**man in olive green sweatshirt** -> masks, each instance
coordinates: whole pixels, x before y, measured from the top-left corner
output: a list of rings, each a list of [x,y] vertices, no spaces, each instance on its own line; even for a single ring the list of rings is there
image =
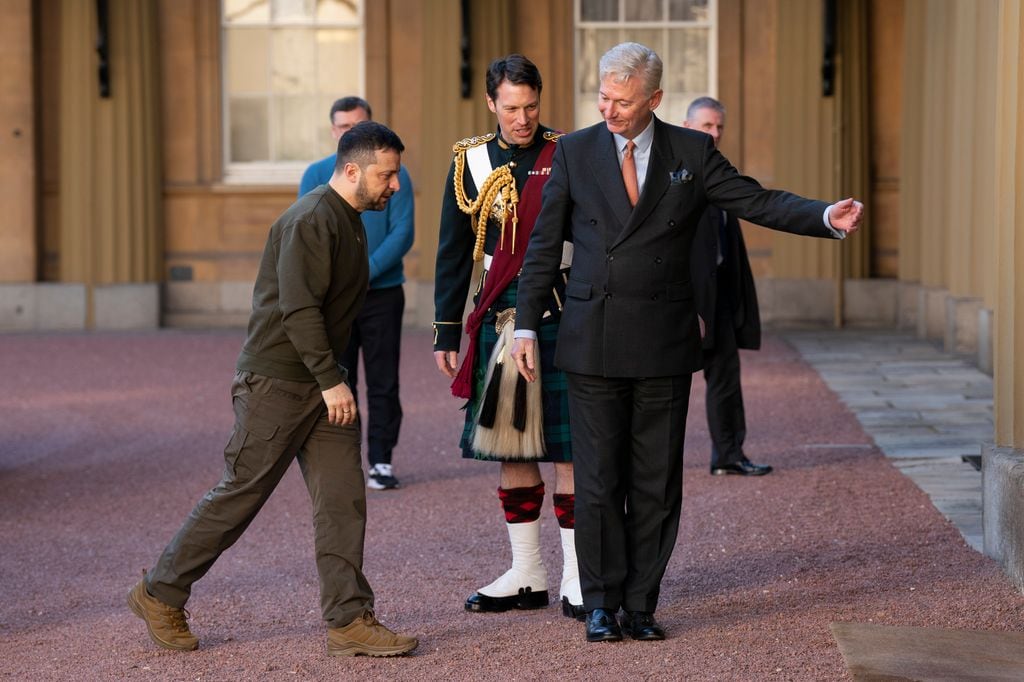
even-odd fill
[[[128,606],[145,621],[152,640],[166,649],[193,650],[199,641],[189,630],[185,608],[193,584],[207,572],[220,555],[241,536],[275,488],[293,459],[297,459],[312,500],[316,559],[320,582],[322,614],[327,624],[329,655],[395,656],[415,649],[418,640],[394,633],[375,620],[373,593],[362,571],[366,505],[356,404],[346,382],[347,370],[337,363],[348,343],[352,323],[366,295],[369,268],[361,211],[382,209],[399,187],[400,153],[405,149],[397,135],[380,123],[364,122],[352,128],[339,142],[336,167],[330,182],[301,197],[272,224],[255,282],[252,313],[232,388],[235,417],[234,431],[224,453],[226,465],[222,480],[201,499],[153,567],[129,593]]]

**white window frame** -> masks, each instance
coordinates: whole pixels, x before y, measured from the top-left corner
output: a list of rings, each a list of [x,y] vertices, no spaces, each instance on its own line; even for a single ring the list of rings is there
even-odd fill
[[[278,161],[234,162],[230,160],[231,144],[229,94],[227,84],[227,56],[225,52],[226,41],[224,37],[228,28],[244,31],[247,25],[227,24],[224,15],[224,4],[222,0],[218,2],[220,18],[221,45],[220,74],[223,85],[221,89],[223,183],[237,185],[265,185],[297,184],[308,165],[325,154],[306,161]],[[375,0],[361,0],[358,4],[357,23],[331,22],[319,22],[314,19],[293,19],[249,25],[255,28],[306,27],[330,29],[358,29],[361,67],[358,76],[358,92],[338,93],[337,97],[352,95],[365,97],[366,81],[366,3]],[[330,123],[326,109],[318,122],[326,128]],[[274,138],[272,134],[268,142],[273,155]],[[272,93],[268,93],[270,107],[274,107]],[[272,60],[268,60],[268,68],[273,68]]]
[[[573,31],[574,56],[573,103],[577,106],[583,93],[578,89],[581,78],[580,36],[583,29],[619,29],[619,42],[630,40],[629,32],[633,30],[652,30],[680,28],[708,28],[708,96],[717,97],[718,77],[718,0],[708,0],[708,19],[701,21],[674,21],[667,19],[659,21],[628,21],[624,20],[626,7],[630,0],[619,0],[618,21],[582,21],[582,0],[574,0]],[[663,52],[662,46],[649,46],[659,54],[668,69],[668,57]],[[581,112],[574,109],[574,126],[581,128]],[[663,16],[668,17],[668,0],[661,0],[663,7]],[[592,109],[596,112],[597,103],[595,98]]]

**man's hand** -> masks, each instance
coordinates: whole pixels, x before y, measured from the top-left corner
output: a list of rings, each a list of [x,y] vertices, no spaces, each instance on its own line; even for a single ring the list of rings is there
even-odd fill
[[[458,351],[434,351],[435,361],[439,370],[449,378],[455,378],[457,373],[458,361]]]
[[[328,410],[328,422],[333,425],[347,425],[354,424],[356,420],[356,404],[352,392],[345,382],[343,382],[321,393]]]
[[[862,220],[864,208],[862,203],[854,200],[853,198],[848,198],[832,205],[829,210],[829,222],[833,228],[850,234],[858,229]]]
[[[511,355],[515,361],[520,374],[529,382],[533,382],[536,378],[534,370],[536,365],[534,361],[536,344],[533,339],[520,337],[516,338],[510,351]]]

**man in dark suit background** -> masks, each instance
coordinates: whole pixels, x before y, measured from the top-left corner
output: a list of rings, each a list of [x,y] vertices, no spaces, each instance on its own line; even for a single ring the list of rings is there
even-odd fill
[[[620,641],[623,629],[635,640],[664,640],[665,632],[654,618],[663,574],[675,544],[681,507],[683,441],[692,373],[702,366],[702,348],[690,269],[691,246],[698,221],[710,202],[747,220],[795,234],[839,238],[859,227],[863,206],[850,198],[832,205],[761,187],[755,180],[740,175],[716,149],[711,136],[661,122],[652,113],[661,101],[661,60],[650,48],[634,43],[624,43],[610,49],[600,60],[599,108],[605,121],[560,138],[523,268],[517,298],[516,341],[511,352],[523,376],[532,382],[535,335],[544,311],[544,301],[559,271],[563,240],[574,241],[574,254],[557,344],[556,365],[567,373],[575,467],[577,548],[588,641]],[[616,615],[623,608],[621,629]]]
[[[712,475],[764,475],[773,471],[771,466],[751,462],[742,450],[746,432],[745,412],[742,394],[739,349],[759,350],[761,339],[759,309],[753,276],[738,219],[716,206],[709,206],[700,221],[692,245],[691,271],[698,311],[706,326],[703,338],[704,374],[706,385],[706,413],[712,446],[710,470]],[[726,112],[724,106],[713,97],[700,97],[689,105],[683,126],[710,134],[717,149],[724,133]]]

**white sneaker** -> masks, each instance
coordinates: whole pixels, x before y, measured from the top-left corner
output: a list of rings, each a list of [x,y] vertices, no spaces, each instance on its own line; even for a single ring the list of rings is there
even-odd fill
[[[367,487],[374,490],[378,490],[395,489],[400,487],[399,480],[393,475],[392,464],[381,463],[373,466],[369,469],[367,481]]]

